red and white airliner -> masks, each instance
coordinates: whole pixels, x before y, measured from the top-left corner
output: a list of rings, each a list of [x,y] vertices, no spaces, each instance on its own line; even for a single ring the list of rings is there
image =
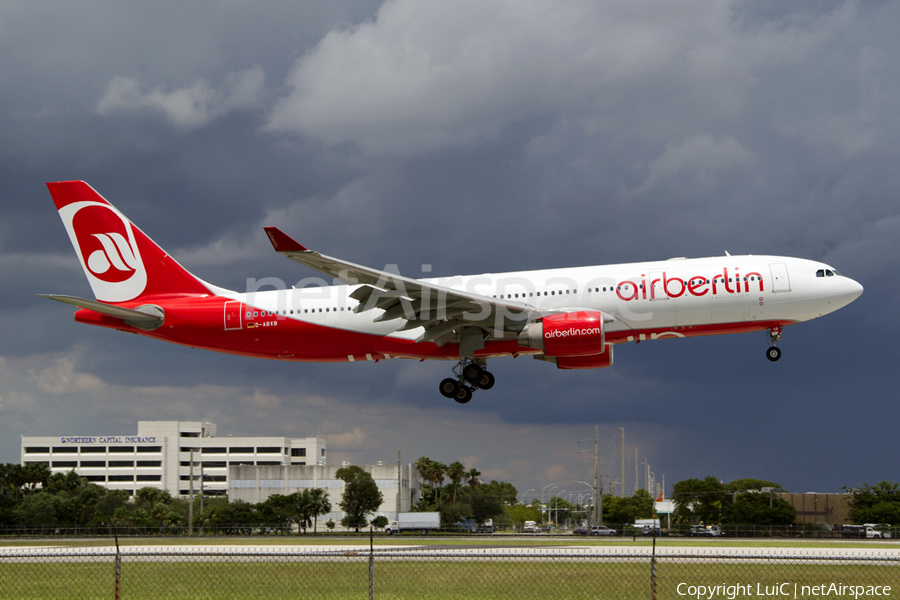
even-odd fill
[[[65,181],[47,185],[97,300],[61,295],[42,296],[79,307],[75,320],[192,347],[274,360],[322,362],[351,362],[398,358],[455,360],[454,376],[440,382],[440,393],[461,403],[469,402],[474,390],[492,388],[495,378],[486,368],[487,358],[529,355],[563,369],[591,369],[612,366],[614,345],[627,342],[769,330],[768,360],[777,361],[782,353],[776,346],[784,326],[816,318],[849,304],[863,293],[863,286],[826,264],[805,259],[759,255],[669,259],[664,261],[420,279],[365,267],[307,249],[273,226],[264,229],[276,252],[335,279],[334,286],[238,293],[204,282],[187,271],[84,181]]]

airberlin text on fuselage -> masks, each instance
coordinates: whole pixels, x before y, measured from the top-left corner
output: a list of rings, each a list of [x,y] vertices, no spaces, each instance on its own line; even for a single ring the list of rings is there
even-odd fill
[[[653,278],[648,282],[645,275],[641,274],[641,279],[637,282],[630,280],[623,280],[616,285],[616,294],[623,301],[655,299],[663,297],[676,298],[688,293],[694,296],[746,293],[750,291],[751,284],[758,287],[759,292],[764,291],[763,279],[760,273],[752,272],[742,275],[736,267],[731,275],[728,268],[724,268],[722,273],[710,278],[698,275],[684,279],[679,277],[668,277],[666,271],[662,272],[660,277]]]

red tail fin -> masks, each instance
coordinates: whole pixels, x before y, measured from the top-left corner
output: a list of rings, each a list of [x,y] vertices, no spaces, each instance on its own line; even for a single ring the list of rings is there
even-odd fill
[[[97,300],[113,303],[134,300],[160,294],[209,294],[210,290],[198,279],[188,272],[85,182],[81,181],[46,183]]]

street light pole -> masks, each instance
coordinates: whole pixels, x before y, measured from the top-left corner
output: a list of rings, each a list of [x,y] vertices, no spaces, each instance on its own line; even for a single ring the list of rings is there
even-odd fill
[[[524,496],[530,492],[535,491],[534,487],[521,494],[521,503],[524,504]]]

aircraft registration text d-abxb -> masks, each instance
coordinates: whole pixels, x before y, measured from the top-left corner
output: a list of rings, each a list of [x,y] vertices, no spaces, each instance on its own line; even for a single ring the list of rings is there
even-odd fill
[[[267,359],[318,362],[349,362],[395,358],[453,360],[455,375],[440,382],[440,393],[461,403],[469,402],[475,389],[491,389],[495,377],[485,368],[488,358],[525,355],[556,364],[559,369],[590,369],[612,366],[614,345],[625,342],[769,330],[768,360],[777,361],[782,353],[776,345],[784,326],[817,318],[849,304],[863,292],[863,286],[824,263],[798,258],[744,255],[475,275],[444,278],[413,279],[320,254],[303,246],[275,227],[264,228],[276,252],[332,278],[340,285],[240,293],[215,286],[193,276],[83,180],[47,184],[94,294],[95,300],[63,295],[41,296],[79,307],[75,321],[131,332],[186,346]]]

